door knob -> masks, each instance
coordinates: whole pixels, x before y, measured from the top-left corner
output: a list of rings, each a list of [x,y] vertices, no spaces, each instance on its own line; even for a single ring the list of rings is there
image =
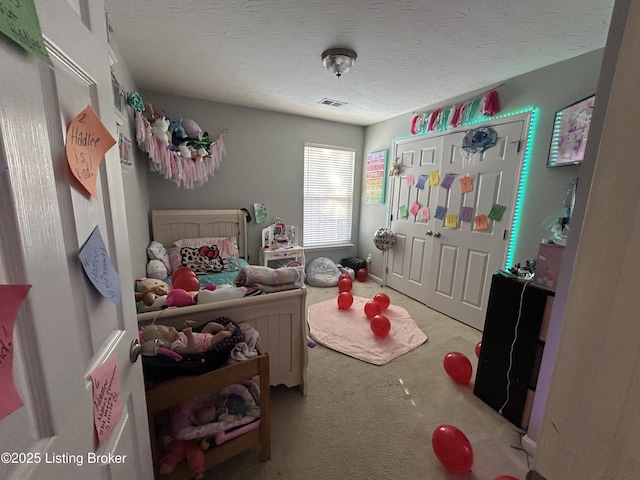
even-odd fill
[[[130,348],[130,359],[131,363],[135,363],[137,360],[140,354],[147,355],[156,355],[159,347],[159,340],[157,339],[140,344],[139,340],[137,338],[132,341]]]
[[[436,238],[440,238],[441,237],[441,233],[440,232],[436,232],[432,235]]]
[[[433,231],[429,230],[427,230],[426,233],[427,236],[431,236],[433,235]]]

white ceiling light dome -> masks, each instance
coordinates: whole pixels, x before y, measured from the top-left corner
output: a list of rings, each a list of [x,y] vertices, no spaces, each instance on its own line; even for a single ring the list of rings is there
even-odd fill
[[[354,64],[357,58],[357,54],[353,50],[345,48],[331,48],[322,53],[322,60],[325,67],[339,78],[350,70]]]

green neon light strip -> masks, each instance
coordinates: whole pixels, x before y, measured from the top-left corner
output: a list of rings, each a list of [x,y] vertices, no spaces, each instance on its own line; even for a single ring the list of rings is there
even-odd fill
[[[463,126],[480,123],[526,113],[531,113],[531,116],[524,160],[516,199],[510,238],[504,267],[507,269],[515,264],[513,258],[516,245],[519,234],[521,219],[522,204],[527,186],[527,183],[531,161],[531,152],[535,129],[537,122],[538,112],[536,108],[530,107],[524,109],[506,114],[500,115],[485,119],[475,120],[464,124]]]

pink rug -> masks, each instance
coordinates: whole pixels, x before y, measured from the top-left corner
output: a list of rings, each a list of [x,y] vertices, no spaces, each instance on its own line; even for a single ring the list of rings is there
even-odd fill
[[[317,342],[334,350],[375,365],[382,365],[416,348],[426,341],[427,337],[418,327],[407,311],[403,308],[392,304],[383,313],[389,320],[391,324],[390,334],[383,338],[376,337],[370,329],[369,321],[366,317],[364,311],[364,304],[371,299],[354,296],[353,306],[346,310],[338,309],[336,298],[311,305],[308,310],[308,322],[310,330],[310,336]]]

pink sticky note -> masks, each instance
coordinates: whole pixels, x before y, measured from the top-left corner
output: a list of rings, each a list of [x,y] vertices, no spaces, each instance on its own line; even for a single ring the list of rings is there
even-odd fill
[[[30,285],[0,285],[0,398],[0,419],[4,418],[23,405],[14,383],[13,372],[12,373],[14,348],[13,343],[13,331],[15,321],[19,308],[31,287]]]
[[[415,183],[414,175],[412,174],[407,174],[406,179],[406,184],[408,187],[412,187]]]
[[[93,388],[94,423],[98,438],[98,445],[101,445],[109,436],[119,421],[123,410],[121,402],[121,389],[119,372],[116,355],[112,355],[101,365],[95,369],[91,376]]]
[[[411,205],[410,209],[410,213],[415,216],[418,212],[420,209],[420,205],[416,202],[415,202]]]
[[[428,221],[430,218],[430,211],[429,207],[424,207],[421,212],[421,220],[426,221]]]

